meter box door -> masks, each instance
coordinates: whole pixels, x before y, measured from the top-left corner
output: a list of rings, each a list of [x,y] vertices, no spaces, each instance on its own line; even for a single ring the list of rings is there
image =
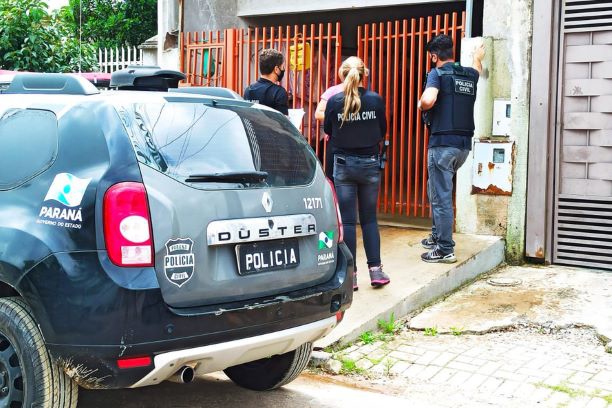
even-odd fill
[[[474,160],[472,186],[472,194],[505,195],[509,196],[512,195],[512,178],[514,142],[476,141],[474,145]]]
[[[511,126],[511,115],[512,105],[510,99],[495,99],[494,102],[493,123],[492,132],[492,136],[510,136]]]

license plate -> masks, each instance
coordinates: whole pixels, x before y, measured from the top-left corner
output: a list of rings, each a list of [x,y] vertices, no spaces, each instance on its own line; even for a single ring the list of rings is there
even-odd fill
[[[297,239],[286,239],[284,240],[268,241],[236,245],[236,251],[238,260],[239,272],[242,275],[278,270],[295,268],[300,264],[299,249],[299,243]]]

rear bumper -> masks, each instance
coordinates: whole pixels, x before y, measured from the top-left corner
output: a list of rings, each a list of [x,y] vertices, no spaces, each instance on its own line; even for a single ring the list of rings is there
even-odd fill
[[[347,310],[352,301],[352,277],[353,261],[346,245],[339,245],[337,269],[328,282],[314,287],[270,297],[198,308],[172,309],[165,304],[159,289],[129,289],[114,282],[100,266],[97,253],[84,252],[56,254],[38,265],[22,281],[19,290],[31,307],[52,356],[80,385],[86,388],[122,388],[134,386],[158,367],[157,356],[184,350],[207,348],[204,353],[224,348],[226,344],[267,335],[273,337],[279,333],[316,322],[335,320],[335,312]],[[117,360],[128,356],[152,356],[155,363],[148,367],[118,369]],[[306,342],[315,340],[330,331],[326,329],[306,333],[299,341]],[[201,361],[197,356],[187,360]],[[258,356],[249,350],[246,355]],[[288,347],[301,345],[293,342]],[[206,364],[200,364],[206,372]],[[72,266],[71,271],[63,266]],[[278,346],[281,351],[288,348]]]
[[[197,375],[209,373],[222,370],[228,367],[292,351],[296,349],[303,344],[314,341],[328,334],[336,325],[336,317],[331,317],[323,320],[273,333],[241,339],[223,343],[175,351],[159,354],[154,357],[154,368],[143,378],[131,387],[133,388],[157,384],[172,376],[176,371],[184,366],[191,366]]]

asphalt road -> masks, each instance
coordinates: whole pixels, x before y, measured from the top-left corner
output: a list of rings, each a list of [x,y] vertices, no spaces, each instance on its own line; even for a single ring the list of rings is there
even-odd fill
[[[289,385],[277,390],[265,392],[256,392],[239,388],[221,374],[215,374],[199,378],[188,384],[179,384],[166,382],[156,386],[125,390],[111,390],[93,391],[81,390],[78,408],[200,408],[214,408],[218,407],[229,408],[254,408],[273,407],[294,408],[315,407],[319,408],[336,407],[348,407],[352,408],[363,407],[373,408],[382,406],[387,407],[407,407],[408,400],[367,390],[345,386],[322,380],[315,376],[303,375]]]

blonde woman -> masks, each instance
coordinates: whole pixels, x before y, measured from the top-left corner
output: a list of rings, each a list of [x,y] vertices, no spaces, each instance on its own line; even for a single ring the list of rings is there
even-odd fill
[[[356,235],[357,207],[361,227],[371,283],[372,287],[379,288],[389,283],[390,279],[383,271],[380,256],[380,236],[377,221],[377,207],[380,178],[380,148],[386,132],[386,119],[384,102],[377,93],[365,89],[361,86],[368,73],[362,60],[357,57],[350,57],[341,65],[340,72],[344,79],[343,91],[329,98],[324,112],[324,132],[330,136],[331,153],[335,156],[333,174],[345,232],[345,241],[356,260]],[[357,290],[357,268],[355,268],[354,281],[354,290]]]

